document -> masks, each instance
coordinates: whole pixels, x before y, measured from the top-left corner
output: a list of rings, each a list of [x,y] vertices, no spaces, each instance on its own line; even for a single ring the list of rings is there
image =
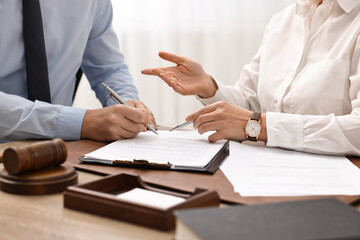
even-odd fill
[[[159,208],[165,210],[181,203],[185,202],[185,199],[180,197],[170,195],[162,193],[151,191],[144,189],[139,188],[135,188],[131,190],[124,193],[118,194],[116,197],[120,199],[128,201],[134,203],[145,205],[150,207],[154,207]]]
[[[236,192],[243,196],[294,196],[317,195],[360,195],[360,169],[355,166],[346,158],[342,156],[333,156],[304,153],[276,148],[271,148],[259,146],[253,146],[230,141],[230,155],[222,165],[221,168],[226,176],[233,185]]]
[[[151,163],[162,164],[169,164],[172,166],[182,166],[204,168],[224,147],[227,141],[219,141],[215,143],[210,143],[207,139],[209,134],[200,135],[197,131],[158,131],[159,135],[155,135],[151,132],[145,132],[141,133],[135,138],[116,141],[104,147],[85,155],[81,160],[90,162],[93,161],[111,164],[114,161],[119,160],[132,162],[138,160],[145,160]]]

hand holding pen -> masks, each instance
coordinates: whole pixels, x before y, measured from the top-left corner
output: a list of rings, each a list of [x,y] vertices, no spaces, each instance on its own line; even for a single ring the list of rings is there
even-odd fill
[[[127,106],[124,104],[118,104],[96,109],[90,109],[86,110],[82,120],[80,135],[81,139],[89,139],[97,141],[108,142],[123,139],[135,138],[140,132],[146,131],[146,126],[150,123],[156,125],[150,110],[145,107],[140,101],[132,101],[128,100],[127,102],[131,107]],[[74,131],[75,129],[69,127],[69,131]],[[83,112],[80,108],[78,112],[82,113]]]
[[[119,104],[122,104],[127,106],[132,107],[126,102],[113,90],[107,85],[104,83],[102,83],[102,84],[111,98],[116,102]],[[148,130],[150,130],[154,133],[158,135],[157,131],[154,128],[151,124],[149,124],[146,126]]]

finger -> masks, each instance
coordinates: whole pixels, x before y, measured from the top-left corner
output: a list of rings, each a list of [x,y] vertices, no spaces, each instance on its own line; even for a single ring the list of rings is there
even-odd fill
[[[147,112],[148,118],[148,122],[156,129],[157,129],[156,124],[155,118],[153,114],[148,108],[142,101],[134,101],[134,107],[137,108],[145,109]]]
[[[142,124],[140,123],[136,123],[126,118],[123,118],[121,122],[121,128],[129,132],[134,134],[138,134],[140,132],[146,131],[146,127]]]
[[[166,73],[167,71],[171,71],[171,70],[176,67],[164,67],[160,68],[155,68],[145,69],[141,71],[144,74],[150,75],[154,75],[159,76],[160,73]]]
[[[123,129],[130,133],[137,135],[140,132],[146,132],[146,127],[140,123],[135,123],[131,121],[128,119],[127,119],[122,123],[121,128]]]
[[[186,117],[186,121],[195,121],[200,115],[212,112],[216,110],[217,106],[216,104],[212,104],[202,108],[196,112],[191,114]]]
[[[132,107],[136,107],[136,102],[138,102],[131,99],[127,100],[126,103]]]
[[[223,127],[220,125],[221,123],[213,121],[210,122],[206,122],[199,125],[198,130],[199,133],[202,134],[209,131],[216,131]]]
[[[158,76],[164,81],[171,87],[172,87],[172,83],[171,85],[172,82],[175,83],[177,82],[177,78],[175,78],[175,77],[168,74],[162,72],[162,74],[161,72]]]
[[[186,60],[186,58],[181,56],[176,55],[171,53],[165,52],[159,52],[159,56],[163,59],[174,63],[177,64],[181,64],[185,62]]]
[[[134,138],[139,134],[137,133],[135,133],[126,129],[122,127],[121,126],[119,134],[119,138],[127,139]]]
[[[205,123],[212,122],[216,121],[216,117],[214,113],[215,112],[210,112],[212,113],[208,113],[200,115],[200,116],[193,121],[193,125],[195,129],[199,128],[200,126],[201,125]]]
[[[160,77],[163,81],[165,81],[170,87],[170,82],[173,81],[177,81],[177,80],[174,76],[170,75],[167,73],[165,72],[170,70],[174,67],[171,67],[167,68],[160,68],[146,69],[141,72],[148,75],[152,75]]]
[[[175,81],[171,81],[170,84],[170,88],[171,86],[174,90],[174,91],[183,95],[189,95],[189,94],[186,90],[183,84],[180,83]]]
[[[155,118],[153,114],[150,110],[148,110],[149,112],[150,119],[150,123],[155,129],[156,131],[157,129],[157,124]]]
[[[141,72],[142,74],[149,75],[158,75],[158,74],[157,72],[161,69],[157,68],[151,68],[147,69],[143,69]]]
[[[147,126],[148,122],[146,109],[136,108],[123,105],[119,105],[116,109],[117,109],[117,114],[118,114],[136,123],[140,123]]]
[[[148,123],[152,125],[155,129],[157,129],[156,124],[155,118],[153,114],[147,107],[143,102],[139,101],[137,102],[136,103],[136,107],[139,108],[145,109],[147,113],[148,119]]]
[[[133,105],[133,107],[137,108],[146,109],[147,109],[147,108],[143,102],[141,101],[136,101],[130,100],[128,101],[132,101]]]
[[[208,139],[209,142],[214,142],[224,139],[226,139],[223,134],[222,131],[216,131],[216,132],[209,136]]]

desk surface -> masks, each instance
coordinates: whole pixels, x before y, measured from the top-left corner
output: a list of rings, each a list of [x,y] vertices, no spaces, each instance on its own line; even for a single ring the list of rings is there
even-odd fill
[[[170,232],[163,232],[135,225],[120,221],[85,213],[67,209],[63,207],[63,195],[60,193],[41,196],[27,196],[8,194],[0,191],[0,238],[5,239],[93,239],[172,239],[174,235],[174,231]],[[100,176],[84,172],[79,172],[79,183],[83,183],[102,178]],[[0,144],[0,154],[5,147],[9,144]],[[360,203],[357,206],[360,212]],[[0,170],[4,167],[0,164]]]
[[[8,194],[0,191],[0,239],[7,239],[102,239],[160,239],[172,239],[174,232],[162,232],[116,220],[67,209],[63,207],[63,195],[60,193],[41,196],[27,196]],[[100,176],[83,172],[79,172],[79,183],[85,183],[102,177]],[[4,168],[1,163],[0,168]]]

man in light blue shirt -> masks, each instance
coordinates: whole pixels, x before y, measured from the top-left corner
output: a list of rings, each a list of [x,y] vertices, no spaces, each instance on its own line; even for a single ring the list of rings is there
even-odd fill
[[[27,99],[27,87],[22,20],[22,0],[0,0],[0,141],[24,139],[52,138],[57,137],[67,140],[90,139],[106,141],[135,137],[140,131],[146,131],[146,124],[155,124],[152,114],[138,99],[137,90],[133,82],[118,46],[117,38],[111,26],[112,18],[112,7],[109,0],[40,0],[42,18],[49,75],[49,80],[52,104],[40,101],[31,101]],[[94,110],[79,109],[71,107],[75,84],[75,74],[80,67],[88,78],[91,86],[105,108]],[[101,84],[103,82],[113,89],[133,107],[115,104]]]

